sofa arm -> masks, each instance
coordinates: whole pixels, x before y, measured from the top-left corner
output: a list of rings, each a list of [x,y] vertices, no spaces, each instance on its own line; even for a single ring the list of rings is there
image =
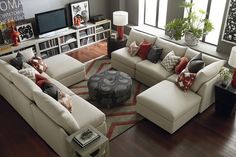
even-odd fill
[[[199,94],[202,98],[199,110],[200,114],[201,113],[205,110],[211,105],[215,102],[215,92],[214,87],[215,83],[217,83],[220,79],[219,73],[218,75],[215,76],[215,77],[203,84],[197,92],[197,94]]]

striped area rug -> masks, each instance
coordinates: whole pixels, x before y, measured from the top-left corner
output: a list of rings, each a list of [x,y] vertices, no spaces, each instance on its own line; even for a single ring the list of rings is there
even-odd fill
[[[136,96],[141,92],[148,88],[147,87],[140,83],[134,80],[133,79],[132,93],[131,98],[127,101],[122,104],[115,106],[117,107],[106,108],[106,106],[102,106],[94,101],[90,101],[89,98],[87,84],[87,80],[88,78],[96,73],[102,72],[106,70],[111,69],[111,66],[110,59],[106,57],[102,57],[86,64],[86,72],[87,78],[86,80],[79,83],[70,87],[71,90],[78,95],[87,100],[92,104],[99,108],[99,109],[105,113],[106,117],[106,121],[108,129],[107,137],[111,140],[113,139],[127,130],[138,122],[143,119],[143,117],[136,113],[135,109],[136,101]]]

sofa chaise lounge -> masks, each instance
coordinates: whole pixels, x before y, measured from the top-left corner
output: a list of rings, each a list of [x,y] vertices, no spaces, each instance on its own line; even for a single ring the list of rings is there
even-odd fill
[[[185,92],[178,88],[175,84],[178,75],[173,71],[169,72],[159,62],[155,64],[147,60],[143,60],[138,56],[131,56],[128,52],[128,47],[134,40],[138,44],[145,40],[163,49],[161,56],[162,60],[170,51],[174,51],[175,55],[182,57],[186,56],[189,60],[201,52],[199,52],[194,50],[165,40],[158,37],[140,32],[133,29],[130,32],[126,46],[113,52],[111,56],[111,63],[113,68],[127,73],[132,77],[150,87],[150,88],[138,95],[137,98],[136,111],[168,132],[173,133],[197,114],[201,113],[209,107],[214,101],[214,84],[220,79],[218,74],[221,68],[225,63],[225,61],[208,55],[203,54],[203,58],[205,65],[198,77],[196,78],[194,83],[189,90]]]

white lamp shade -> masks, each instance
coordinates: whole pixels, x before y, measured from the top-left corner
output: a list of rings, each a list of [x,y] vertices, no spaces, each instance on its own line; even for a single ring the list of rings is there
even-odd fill
[[[128,12],[124,11],[117,11],[113,12],[113,24],[117,26],[123,26],[128,24]]]
[[[235,68],[236,68],[236,46],[232,47],[230,56],[228,62],[229,65]]]

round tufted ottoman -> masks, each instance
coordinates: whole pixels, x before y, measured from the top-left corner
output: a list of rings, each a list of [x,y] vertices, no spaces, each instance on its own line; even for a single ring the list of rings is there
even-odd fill
[[[98,101],[101,104],[106,105],[109,107],[114,105],[119,104],[129,99],[131,94],[132,82],[132,80],[128,74],[121,72],[112,70],[108,70],[101,73],[96,74],[90,77],[88,81],[88,86],[90,99]]]

